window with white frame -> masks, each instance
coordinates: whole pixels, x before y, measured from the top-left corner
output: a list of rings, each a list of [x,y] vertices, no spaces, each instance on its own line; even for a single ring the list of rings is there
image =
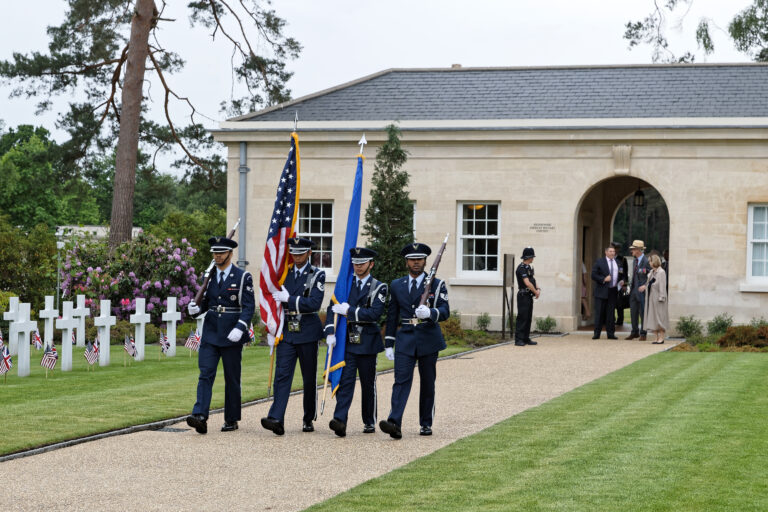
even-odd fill
[[[499,266],[499,203],[470,203],[458,203],[459,263],[459,272],[498,272]]]
[[[327,269],[332,268],[333,235],[333,203],[329,201],[301,201],[299,205],[298,225],[297,236],[307,238],[317,243],[311,255],[311,265]]]
[[[755,204],[749,206],[748,213],[748,244],[747,267],[748,279],[760,282],[768,282],[768,204]]]

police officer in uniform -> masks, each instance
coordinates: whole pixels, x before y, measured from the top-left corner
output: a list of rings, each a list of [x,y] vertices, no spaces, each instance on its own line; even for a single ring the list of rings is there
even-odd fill
[[[222,360],[225,383],[225,422],[221,430],[225,432],[236,430],[241,416],[241,362],[243,345],[249,341],[248,331],[255,309],[253,282],[251,274],[231,264],[234,249],[238,243],[225,237],[211,237],[209,241],[215,264],[215,275],[210,279],[200,306],[193,301],[188,306],[189,315],[196,317],[205,314],[198,359],[200,373],[197,390],[197,399],[191,415],[187,417],[187,424],[201,434],[207,433],[207,421],[214,382],[219,361]]]
[[[312,240],[301,238],[292,238],[287,241],[293,261],[281,290],[273,293],[273,299],[282,303],[285,314],[285,323],[283,329],[283,338],[276,346],[276,365],[274,381],[274,400],[267,417],[261,419],[262,426],[278,435],[284,435],[284,416],[290,394],[297,358],[299,363],[303,379],[303,432],[314,432],[313,422],[316,418],[317,402],[316,398],[317,376],[318,342],[323,336],[323,326],[318,315],[324,296],[325,272],[310,265],[311,249],[316,245]],[[275,339],[268,334],[268,345],[274,346]]]
[[[348,413],[353,397],[357,372],[359,375],[361,387],[362,419],[364,426],[363,433],[374,433],[377,413],[377,406],[375,382],[377,354],[385,350],[378,321],[384,312],[388,286],[370,276],[377,254],[374,250],[363,247],[349,249],[355,276],[347,302],[329,305],[325,330],[328,347],[335,346],[334,314],[347,316],[347,328],[344,359],[345,363],[336,395],[337,404],[329,427],[340,437],[345,437]]]
[[[382,431],[397,439],[402,437],[401,428],[402,418],[411,389],[414,367],[418,363],[420,380],[419,419],[421,427],[419,435],[431,435],[434,412],[434,397],[438,352],[447,347],[438,322],[449,319],[450,313],[446,286],[444,282],[436,278],[432,280],[426,305],[419,305],[421,296],[425,289],[424,281],[427,275],[424,271],[427,256],[432,252],[426,244],[414,243],[402,248],[401,255],[405,257],[409,274],[392,282],[390,286],[390,300],[386,324],[385,352],[388,359],[395,361],[394,366],[395,379],[393,387],[389,417],[378,424]]]
[[[518,312],[516,320],[515,341],[516,346],[535,345],[538,343],[531,340],[530,335],[534,298],[538,299],[540,295],[540,289],[536,285],[536,281],[534,275],[534,270],[531,266],[535,256],[534,248],[530,247],[526,247],[523,251],[522,256],[522,261],[516,269],[516,275],[518,286],[517,300],[518,308]]]

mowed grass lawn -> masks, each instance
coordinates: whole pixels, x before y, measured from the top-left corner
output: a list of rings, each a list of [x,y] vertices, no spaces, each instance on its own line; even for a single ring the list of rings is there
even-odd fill
[[[45,369],[39,365],[42,352],[31,348],[30,377],[17,378],[17,358],[13,357],[14,365],[4,384],[0,376],[0,455],[102,432],[189,414],[195,402],[198,376],[197,353],[189,357],[189,350],[178,345],[176,357],[158,359],[159,345],[145,345],[145,361],[123,367],[124,351],[122,344],[111,346],[111,364],[88,372],[83,348],[73,347],[73,372],[60,372],[60,362],[46,380]],[[269,368],[269,351],[267,346],[245,347],[243,355],[242,378],[242,402],[266,397]],[[213,392],[211,409],[223,407],[224,399],[223,369],[219,366]],[[322,382],[326,350],[324,343],[318,354],[318,384]],[[381,370],[392,368],[392,363],[381,353],[376,367]],[[449,346],[440,356],[468,350],[468,346]],[[292,389],[302,389],[302,381],[297,365]],[[332,401],[329,390],[326,406]]]
[[[511,510],[602,511],[768,511],[768,357],[759,353],[662,353],[647,358],[512,418],[315,506],[309,511],[507,511]]]

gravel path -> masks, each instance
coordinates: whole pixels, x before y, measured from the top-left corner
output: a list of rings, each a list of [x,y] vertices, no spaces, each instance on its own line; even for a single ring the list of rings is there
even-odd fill
[[[501,346],[438,362],[436,413],[433,437],[418,436],[418,382],[416,378],[403,422],[403,440],[396,441],[379,431],[372,435],[362,435],[358,387],[350,414],[346,438],[337,438],[327,426],[336,401],[327,401],[325,414],[317,421],[315,433],[301,433],[301,396],[292,396],[286,414],[286,435],[280,438],[261,428],[259,419],[267,413],[269,402],[245,408],[238,432],[219,433],[224,416],[220,413],[209,418],[209,433],[202,437],[181,422],[161,431],[147,431],[108,438],[2,463],[0,469],[6,481],[2,510],[25,511],[50,510],[228,510],[299,511],[512,416],[667,347],[646,342],[591,340],[588,334],[577,333],[561,338],[540,338],[538,347]],[[393,376],[390,372],[377,378],[379,419],[387,418]]]

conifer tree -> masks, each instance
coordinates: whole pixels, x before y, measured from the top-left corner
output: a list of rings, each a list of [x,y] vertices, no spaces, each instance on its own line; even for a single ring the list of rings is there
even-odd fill
[[[395,124],[386,127],[388,139],[377,151],[372,180],[371,199],[366,209],[363,234],[367,239],[367,246],[378,252],[374,271],[375,277],[382,282],[389,283],[404,273],[404,265],[400,250],[407,244],[413,242],[413,204],[410,199],[408,190],[409,174],[401,168],[407,160],[408,152],[402,148],[400,139],[401,131]]]

